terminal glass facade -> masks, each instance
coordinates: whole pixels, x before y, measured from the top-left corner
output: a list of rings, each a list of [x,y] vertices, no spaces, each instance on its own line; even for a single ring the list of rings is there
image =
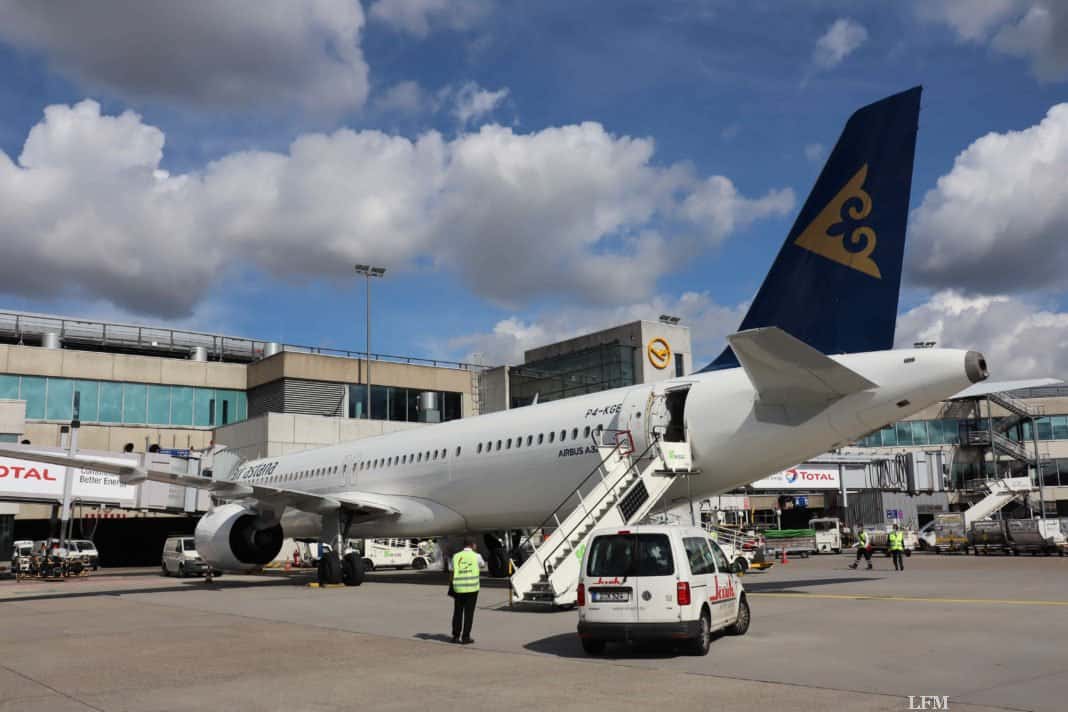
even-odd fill
[[[36,420],[68,422],[74,418],[74,402],[77,395],[80,421],[84,423],[146,425],[192,427],[213,427],[247,419],[247,399],[244,391],[183,386],[156,385],[30,376],[0,375],[0,399],[26,400],[26,420]]]
[[[444,391],[429,391],[399,387],[371,385],[370,419],[408,422],[443,422],[462,418],[462,394],[458,392]],[[367,418],[367,385],[348,385],[348,418]],[[420,396],[426,392],[434,395],[429,399],[436,408],[426,409],[422,408]]]
[[[635,347],[616,343],[611,343],[553,357],[546,358],[509,369],[510,408],[532,404],[536,395],[539,402],[546,402],[635,384]]]
[[[968,419],[964,420],[950,419],[903,421],[890,425],[872,433],[858,441],[857,445],[863,447],[885,447],[950,444],[955,445],[960,443],[961,434],[976,429],[987,430],[988,422],[986,418],[976,420]],[[1068,415],[1054,415],[1036,418],[1038,441],[1068,440]],[[1026,443],[1032,441],[1031,423],[1026,421],[1011,428],[1004,434],[1011,439]],[[993,418],[995,429],[1005,419]]]

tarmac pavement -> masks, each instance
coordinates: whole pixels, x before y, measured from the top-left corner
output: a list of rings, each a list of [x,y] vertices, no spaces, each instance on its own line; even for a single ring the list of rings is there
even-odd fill
[[[106,570],[105,575],[54,583],[0,581],[0,710],[187,710],[208,708],[272,710],[469,708],[558,710],[621,707],[636,709],[669,704],[678,709],[907,710],[923,695],[947,696],[952,710],[1008,709],[1062,710],[1068,686],[1068,559],[917,555],[907,559],[905,572],[894,572],[889,560],[875,557],[876,571],[851,571],[844,555],[798,560],[744,577],[754,617],[748,636],[718,638],[707,657],[692,657],[667,648],[610,647],[603,658],[588,658],[574,635],[577,613],[509,608],[503,582],[484,581],[473,633],[476,645],[460,647],[447,642],[451,607],[440,572],[376,572],[359,588],[312,589],[303,575],[224,576],[209,586],[200,580],[164,578],[149,570]],[[481,699],[472,705],[466,690],[477,679]]]

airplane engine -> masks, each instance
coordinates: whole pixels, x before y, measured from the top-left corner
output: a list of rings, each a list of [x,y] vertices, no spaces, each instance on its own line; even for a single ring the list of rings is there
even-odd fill
[[[246,571],[260,568],[274,559],[281,550],[284,537],[282,526],[273,518],[269,519],[249,508],[239,504],[227,504],[212,509],[198,523],[195,533],[197,553],[213,567],[225,571]]]

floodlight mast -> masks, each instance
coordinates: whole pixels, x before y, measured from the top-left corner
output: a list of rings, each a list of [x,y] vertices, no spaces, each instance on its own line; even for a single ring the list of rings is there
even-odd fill
[[[366,335],[364,376],[365,380],[365,406],[367,419],[371,419],[371,391],[370,368],[370,342],[371,336],[370,313],[370,283],[372,277],[383,277],[387,268],[363,264],[354,264],[355,273],[365,276],[366,282],[366,297],[365,301],[366,313]]]

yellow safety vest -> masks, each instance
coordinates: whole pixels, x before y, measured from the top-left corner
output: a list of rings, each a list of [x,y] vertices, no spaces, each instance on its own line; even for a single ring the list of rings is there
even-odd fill
[[[888,536],[889,538],[889,547],[891,551],[900,551],[904,550],[903,539],[903,532],[899,531],[891,531]]]
[[[455,593],[462,594],[478,592],[480,588],[480,574],[478,556],[475,552],[469,549],[464,549],[453,556],[452,561],[453,565],[452,586]]]
[[[869,539],[866,531],[861,531],[858,535],[856,546],[861,549],[866,549],[868,546]]]

